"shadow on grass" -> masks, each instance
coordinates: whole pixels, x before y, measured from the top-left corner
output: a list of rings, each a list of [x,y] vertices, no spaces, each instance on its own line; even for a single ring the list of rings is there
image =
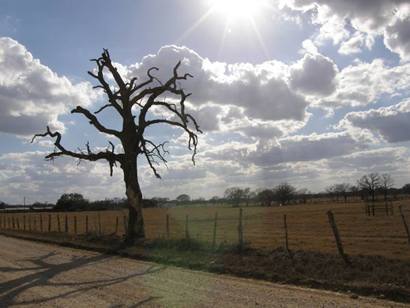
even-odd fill
[[[87,266],[108,261],[114,257],[107,255],[101,254],[89,257],[74,257],[69,261],[64,263],[54,264],[47,260],[58,255],[54,252],[36,258],[26,259],[20,261],[32,263],[29,267],[19,268],[6,267],[0,268],[1,272],[15,273],[30,272],[24,276],[0,283],[0,302],[2,307],[7,307],[11,305],[35,305],[89,291],[93,289],[99,289],[127,281],[132,278],[157,272],[163,269],[163,266],[152,266],[142,272],[138,272],[127,275],[114,278],[110,278],[87,281],[73,281],[55,282],[51,280],[61,274]],[[18,296],[24,292],[37,287],[67,287],[71,289],[55,295],[29,300],[17,300]],[[156,297],[149,297],[130,306],[137,307],[145,303],[152,301]]]

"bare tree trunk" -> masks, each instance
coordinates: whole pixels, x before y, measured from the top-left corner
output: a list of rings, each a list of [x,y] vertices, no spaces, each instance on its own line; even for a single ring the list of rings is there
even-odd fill
[[[136,166],[136,162],[130,164],[129,168],[123,168],[124,172],[124,178],[126,185],[126,193],[127,197],[129,214],[128,221],[128,227],[126,236],[125,241],[127,244],[131,244],[137,240],[144,239],[145,235],[144,230],[144,226],[142,212],[142,195],[138,181],[138,178]]]

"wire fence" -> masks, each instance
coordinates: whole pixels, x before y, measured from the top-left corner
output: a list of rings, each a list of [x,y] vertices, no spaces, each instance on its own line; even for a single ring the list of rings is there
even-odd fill
[[[289,250],[303,250],[330,253],[337,253],[334,233],[328,219],[327,210],[331,209],[346,254],[380,255],[391,258],[410,259],[410,236],[408,232],[407,219],[410,223],[410,207],[404,206],[399,210],[400,204],[394,204],[394,214],[385,215],[383,208],[376,210],[375,216],[366,215],[364,205],[356,205],[271,207],[227,208],[196,208],[144,209],[145,232],[147,239],[194,239],[214,246],[225,245],[247,245],[253,248],[267,250],[288,246]],[[127,228],[127,212],[123,210],[114,211],[78,212],[0,213],[0,229],[37,233],[64,233],[72,236],[90,234],[101,236],[112,235],[123,236]]]

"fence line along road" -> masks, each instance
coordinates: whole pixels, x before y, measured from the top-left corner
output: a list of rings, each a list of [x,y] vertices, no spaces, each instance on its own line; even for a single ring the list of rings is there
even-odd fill
[[[208,208],[164,208],[143,209],[147,239],[177,239],[188,238],[208,243],[211,246],[216,247],[222,244],[243,246],[248,245],[254,248],[271,250],[280,247],[286,248],[291,251],[299,250],[317,251],[327,253],[337,253],[334,234],[326,213],[330,208],[337,222],[338,233],[346,255],[362,254],[369,255],[381,255],[386,257],[410,260],[410,251],[408,247],[410,240],[405,224],[410,220],[409,207],[404,202],[395,204],[394,214],[386,215],[382,208],[375,216],[368,216],[363,210],[363,204],[340,204],[273,207],[225,208],[220,207]],[[98,236],[115,235],[122,237],[127,227],[127,213],[125,210],[88,212],[46,212],[0,213],[0,230],[17,230],[22,232],[63,233],[73,236],[79,236],[87,233]],[[283,224],[286,216],[286,225]]]

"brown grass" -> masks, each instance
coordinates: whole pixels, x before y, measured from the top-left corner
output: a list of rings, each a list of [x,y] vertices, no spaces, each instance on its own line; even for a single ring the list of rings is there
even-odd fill
[[[244,240],[250,247],[265,250],[271,250],[283,246],[284,240],[283,215],[287,215],[290,249],[327,253],[336,253],[336,248],[326,213],[329,209],[333,211],[347,255],[378,255],[393,259],[410,260],[410,249],[401,217],[398,212],[398,206],[402,204],[410,224],[410,206],[406,208],[405,201],[399,201],[394,204],[394,216],[386,216],[383,209],[378,210],[375,217],[365,216],[363,204],[357,203],[345,204],[341,203],[315,204],[280,207],[255,207],[243,208],[243,214]],[[185,237],[185,216],[189,215],[189,234],[191,238],[204,242],[211,243],[213,236],[214,214],[218,212],[217,232],[216,234],[217,244],[235,244],[238,240],[238,233],[237,229],[239,212],[239,208],[215,207],[193,208],[144,209],[144,216],[147,239],[167,238],[166,229],[166,214],[170,216],[170,239],[180,239]],[[101,221],[101,233],[105,235],[115,233],[116,216],[119,222],[117,235],[124,234],[123,218],[127,211],[104,211],[102,212],[53,213],[6,213],[0,214],[1,227],[4,228],[4,223],[14,218],[16,228],[18,219],[20,228],[23,229],[23,217],[26,216],[26,232],[29,228],[29,220],[33,231],[40,231],[40,214],[43,222],[43,232],[48,232],[48,219],[51,214],[51,232],[57,232],[57,214],[60,218],[61,231],[64,231],[64,221],[66,215],[69,223],[69,234],[74,234],[74,216],[77,216],[77,234],[85,234],[85,216],[89,218],[89,232],[99,234],[98,215]]]

